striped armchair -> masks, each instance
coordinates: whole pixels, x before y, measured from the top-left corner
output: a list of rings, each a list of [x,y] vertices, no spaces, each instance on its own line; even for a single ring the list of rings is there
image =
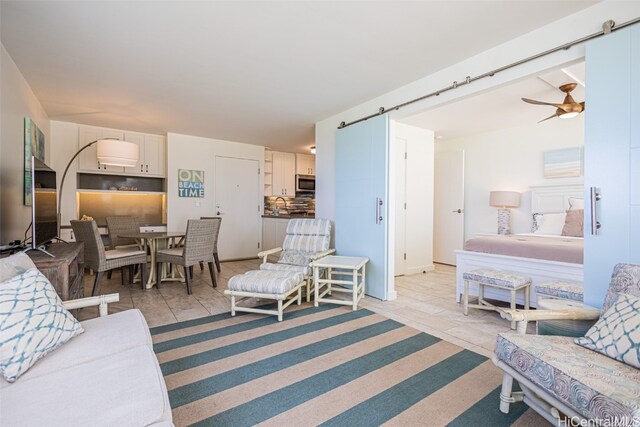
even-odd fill
[[[301,272],[304,276],[306,287],[306,301],[310,302],[312,275],[312,269],[309,264],[315,260],[334,253],[336,249],[329,249],[331,233],[331,221],[327,219],[291,219],[288,223],[284,242],[282,248],[276,248],[258,253],[258,257],[263,258],[263,262],[260,266],[260,270]],[[279,260],[275,263],[268,263],[268,256],[281,252]]]

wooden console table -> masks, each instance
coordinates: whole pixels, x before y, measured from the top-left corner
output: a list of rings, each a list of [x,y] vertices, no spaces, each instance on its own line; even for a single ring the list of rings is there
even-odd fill
[[[83,243],[71,242],[73,243],[54,243],[49,246],[48,251],[56,257],[51,257],[39,251],[29,251],[27,253],[37,267],[49,280],[55,288],[58,294],[63,301],[80,298],[84,297],[84,283],[83,279],[84,273],[83,263],[84,251],[84,247]]]

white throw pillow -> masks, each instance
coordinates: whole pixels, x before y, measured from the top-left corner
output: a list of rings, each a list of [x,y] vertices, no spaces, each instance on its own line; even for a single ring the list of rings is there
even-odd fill
[[[23,252],[19,252],[19,253],[0,259],[0,282],[3,282],[23,273],[30,268],[37,268],[28,255]]]
[[[48,280],[38,269],[33,268],[0,284],[0,370],[7,382],[14,382],[41,358],[84,331],[82,326],[64,307],[52,284]]]
[[[569,200],[569,209],[572,210],[584,210],[584,199],[582,198],[569,197],[568,202]]]
[[[544,214],[539,214],[536,216],[537,228],[534,232],[535,234],[554,235],[561,235],[566,219],[566,212],[561,213],[553,214],[546,213]]]

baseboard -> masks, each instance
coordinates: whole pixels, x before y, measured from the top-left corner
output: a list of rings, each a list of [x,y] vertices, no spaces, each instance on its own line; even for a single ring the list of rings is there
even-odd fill
[[[394,291],[390,291],[388,295],[387,301],[397,300],[397,293],[394,289]]]
[[[407,268],[406,275],[420,274],[424,272],[427,272],[435,270],[435,268],[434,264],[430,264],[428,265],[420,266],[408,269]]]

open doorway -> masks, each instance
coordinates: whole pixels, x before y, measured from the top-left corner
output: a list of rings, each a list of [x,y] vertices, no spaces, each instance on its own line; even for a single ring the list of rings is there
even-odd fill
[[[402,125],[435,132],[434,155],[434,188],[429,196],[433,202],[433,239],[432,262],[456,265],[456,251],[463,249],[465,241],[479,235],[496,235],[498,230],[496,207],[490,206],[489,197],[491,191],[507,190],[519,193],[520,201],[517,207],[510,209],[512,233],[530,233],[532,228],[531,188],[543,186],[582,185],[583,175],[553,178],[545,176],[544,157],[551,151],[576,148],[581,149],[584,144],[584,114],[564,121],[556,117],[542,121],[556,111],[555,107],[527,104],[520,99],[527,98],[560,103],[565,95],[557,88],[572,81],[578,84],[571,94],[578,102],[584,100],[584,61],[507,84],[468,98],[397,120]]]

